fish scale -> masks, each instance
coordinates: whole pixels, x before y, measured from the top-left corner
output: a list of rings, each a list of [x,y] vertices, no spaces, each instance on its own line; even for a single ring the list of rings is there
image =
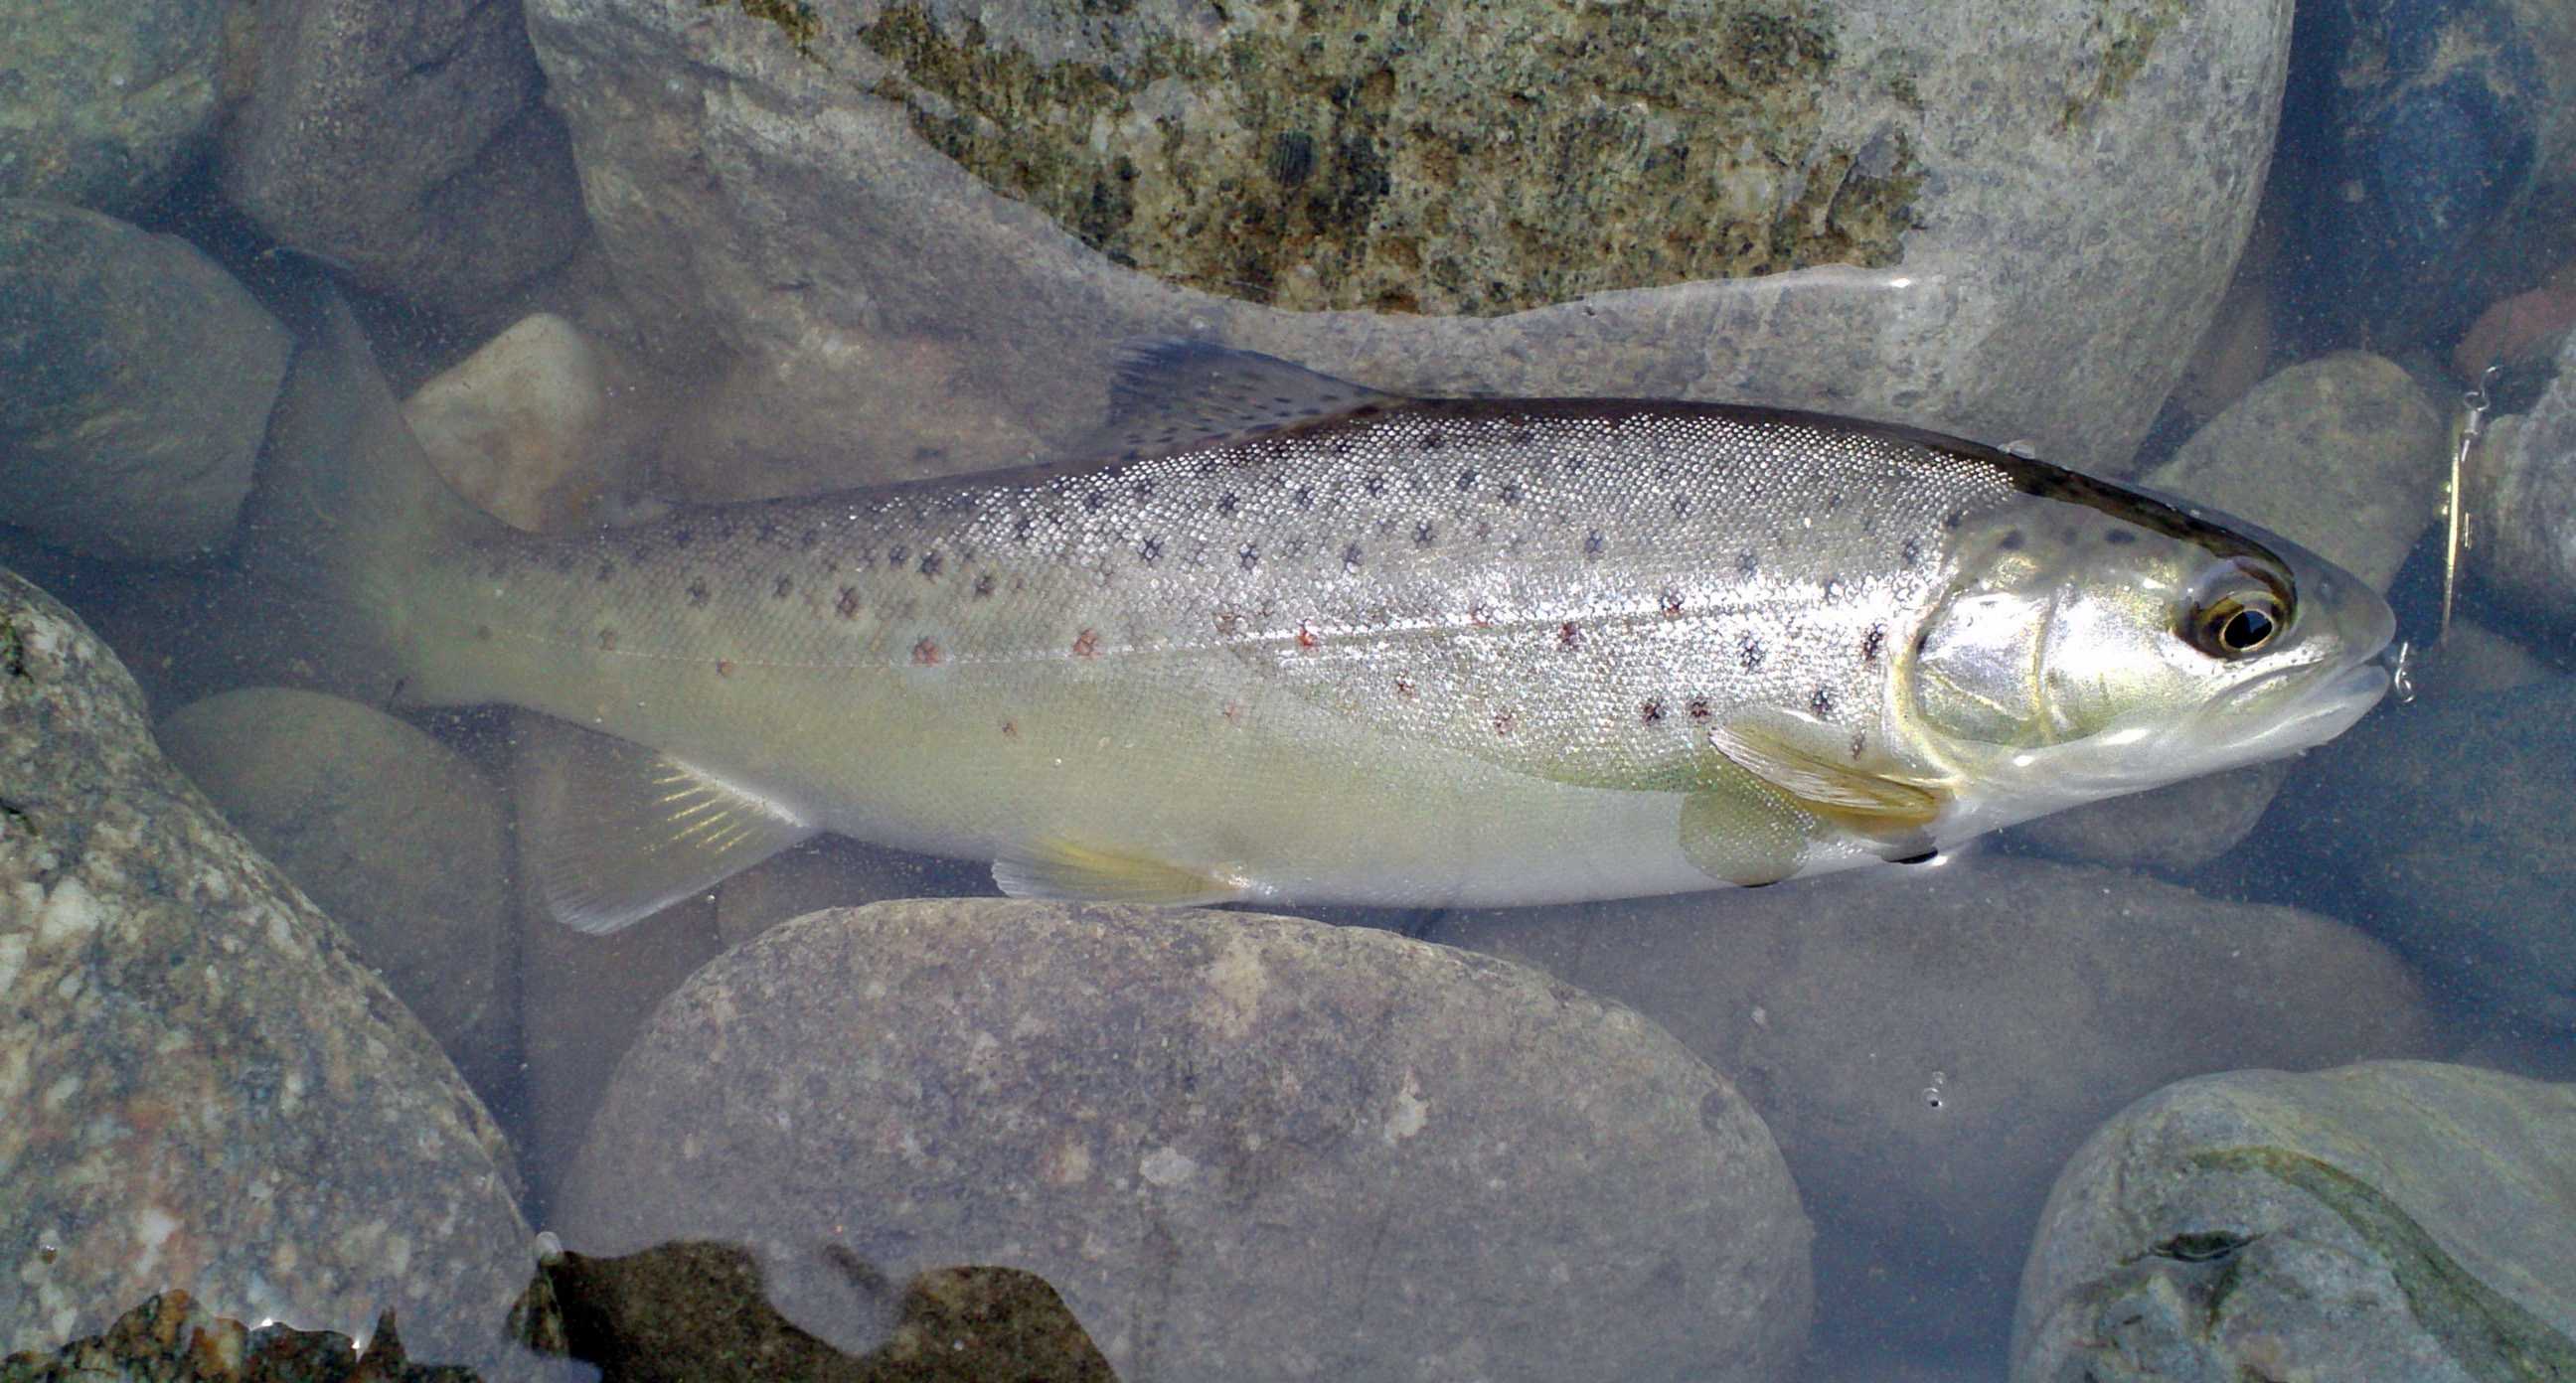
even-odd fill
[[[1244,898],[1439,905],[1545,902],[1759,882],[1921,852],[2011,819],[2184,773],[2367,708],[2347,675],[2323,718],[2308,694],[2370,655],[2375,595],[2279,540],[1975,444],[1847,420],[1679,401],[1401,400],[1257,356],[1172,346],[1130,360],[1117,391],[1130,414],[1063,465],[695,512],[631,529],[549,540],[444,515],[397,582],[371,583],[415,701],[510,703],[593,731],[570,782],[619,850],[576,844],[577,824],[539,819],[536,865],[565,920],[602,929],[817,830],[984,859],[1012,892],[1165,902]],[[2230,706],[2270,672],[2263,714],[2215,714],[2208,753],[2163,747],[2115,787],[2065,788],[2065,753],[2165,734],[2179,698]],[[2254,594],[2278,586],[2284,667],[2186,665],[2175,629]],[[2154,716],[2107,736],[2122,696],[2145,697]],[[2095,645],[2047,643],[2082,625]]]

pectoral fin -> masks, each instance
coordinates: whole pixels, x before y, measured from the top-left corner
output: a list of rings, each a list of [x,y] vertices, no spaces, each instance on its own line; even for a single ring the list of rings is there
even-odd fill
[[[1680,813],[1680,846],[1687,860],[1712,878],[1747,887],[1776,882],[1796,872],[1803,861],[1804,838],[1795,815],[1756,786],[1746,785],[1751,791],[1717,787],[1686,794]]]
[[[1782,712],[1748,714],[1710,731],[1710,742],[1720,753],[1806,810],[1862,834],[1878,838],[1918,838],[1949,804],[1949,792],[1940,784],[1901,775],[1884,764],[1850,757],[1842,731],[1820,722]]]
[[[588,933],[610,933],[819,833],[794,812],[738,784],[638,745],[557,722],[529,718],[519,777],[522,854],[553,916],[569,927]]]
[[[1037,842],[995,861],[992,871],[997,884],[1009,897],[1176,906],[1201,905],[1235,900],[1245,895],[1242,881],[1184,867],[1138,853],[1091,847],[1058,840]]]

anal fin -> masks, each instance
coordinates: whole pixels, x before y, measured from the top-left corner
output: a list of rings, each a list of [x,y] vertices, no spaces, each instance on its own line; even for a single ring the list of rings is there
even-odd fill
[[[790,809],[743,786],[640,745],[554,721],[522,716],[523,746],[518,772],[522,857],[556,920],[585,933],[613,932],[819,833]]]
[[[1063,841],[1039,841],[994,861],[993,879],[1006,895],[1019,898],[1173,906],[1202,905],[1236,900],[1247,892],[1242,882],[1135,853],[1091,847]]]

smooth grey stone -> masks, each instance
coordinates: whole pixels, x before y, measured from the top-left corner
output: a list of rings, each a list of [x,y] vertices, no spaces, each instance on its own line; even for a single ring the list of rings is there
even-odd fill
[[[50,199],[116,215],[133,215],[166,192],[204,152],[221,113],[226,0],[117,0],[113,3],[18,2],[0,6],[0,53],[8,57],[0,76],[0,197]]]
[[[2351,732],[2287,789],[2274,814],[2282,835],[2266,852],[2275,873],[2304,881],[2321,901],[2333,901],[2413,960],[2460,1002],[2576,1032],[2576,930],[2568,927],[2568,900],[2576,894],[2576,725],[2576,680],[2561,677],[2476,697],[2448,697],[2376,716]]]
[[[0,1163],[0,1353],[49,1348],[98,1331],[135,1303],[177,1286],[212,1314],[365,1337],[392,1307],[411,1356],[513,1371],[518,1355],[504,1331],[534,1265],[504,1138],[437,1046],[305,895],[239,837],[152,745],[137,691],[115,657],[53,599],[0,571],[0,1013]]]
[[[222,133],[216,171],[226,197],[276,240],[335,264],[367,287],[470,318],[491,312],[516,288],[573,253],[587,229],[562,123],[545,106],[517,0],[267,0],[251,10],[249,90]]]
[[[185,706],[155,727],[162,749],[254,846],[286,872],[345,931],[361,956],[427,1028],[485,1099],[505,1103],[518,1087],[517,979],[507,814],[498,787],[453,751],[409,724],[356,702],[273,686],[229,692]]]
[[[1269,352],[1389,390],[1726,398],[1892,418],[2036,448],[2078,466],[2124,468],[2211,316],[2252,222],[2286,68],[2289,0],[2242,0],[2119,14],[2064,0],[1839,0],[1790,15],[1749,6],[1494,10],[1479,25],[1404,25],[1398,11],[1305,12],[1306,33],[1276,33],[1256,14],[1160,0],[1100,12],[1078,5],[869,7],[847,0],[751,14],[593,0],[531,0],[528,29],[572,132],[590,205],[625,303],[603,306],[684,389],[662,462],[694,494],[730,497],[993,467],[1062,445],[1094,427],[1119,344],[1181,333]],[[1594,198],[1670,175],[1671,187],[1605,216]],[[1570,30],[1597,20],[1641,35],[1628,44]]]
[[[1775,1133],[1817,1226],[1818,1338],[1901,1337],[1920,1351],[2002,1351],[2015,1274],[2050,1176],[2093,1128],[2128,1101],[2184,1075],[2253,1064],[2301,1068],[2428,1051],[2427,1020],[2412,975],[2380,944],[2313,913],[2215,900],[2119,871],[1971,854],[1947,862],[1665,899],[1458,914],[1442,938],[1543,966],[1566,982],[1638,1007],[1735,1080]]]
[[[612,1255],[691,1238],[748,1245],[783,1316],[846,1353],[866,1353],[892,1322],[881,1286],[958,1263],[1022,1267],[1053,1285],[1122,1379],[1778,1379],[1805,1345],[1808,1227],[1770,1136],[1733,1088],[1650,1022],[1516,965],[1362,929],[1251,915],[983,900],[918,900],[806,915],[725,952],[665,1002],[617,1072],[555,1223],[574,1252]]]
[[[2576,1378],[2576,1089],[2460,1066],[2389,1061],[2311,1075],[2246,1070],[2185,1081],[2139,1102],[2090,1138],[2059,1177],[2024,1275],[2011,1378],[2019,1383],[2318,1378],[2454,1383]]]
[[[230,537],[292,349],[287,332],[216,264],[176,237],[151,234],[121,221],[48,201],[0,200],[0,446],[0,520],[71,551],[118,560],[175,561],[200,555]]]
[[[2005,838],[2014,845],[2072,862],[2155,869],[2188,884],[2196,871],[2227,854],[2255,830],[2294,765],[2286,760],[2251,765],[2055,812],[2011,828]]]
[[[2545,631],[2555,652],[2576,652],[2576,334],[2571,334],[2556,356],[2556,378],[2526,414],[2497,419],[2464,482],[2472,547],[2463,560],[2472,581],[2513,615]]]

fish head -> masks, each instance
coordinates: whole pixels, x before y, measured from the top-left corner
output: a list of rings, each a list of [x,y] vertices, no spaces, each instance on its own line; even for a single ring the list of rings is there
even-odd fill
[[[2393,615],[2381,596],[2361,579],[2294,543],[2211,511],[2072,476],[2055,493],[2035,492],[1964,524],[1953,545],[1952,579],[1918,629],[1900,678],[1899,709],[1927,749],[1984,799],[1977,828],[2305,750],[2339,735],[2372,707],[2389,687],[2389,670],[2376,661],[2395,631]]]

